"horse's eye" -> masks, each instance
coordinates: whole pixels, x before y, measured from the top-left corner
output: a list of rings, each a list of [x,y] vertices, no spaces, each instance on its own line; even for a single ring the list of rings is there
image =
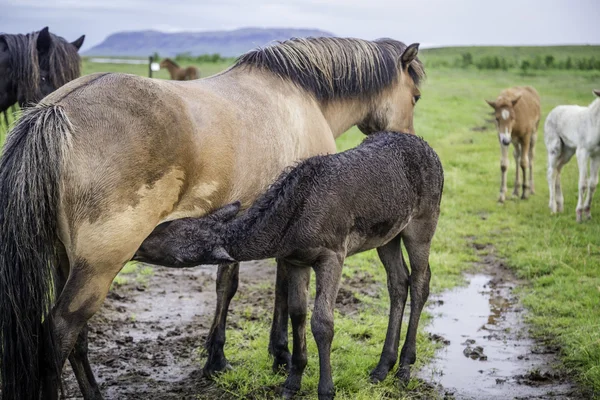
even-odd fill
[[[422,95],[416,95],[415,94],[414,99],[415,104],[420,100],[421,96]]]

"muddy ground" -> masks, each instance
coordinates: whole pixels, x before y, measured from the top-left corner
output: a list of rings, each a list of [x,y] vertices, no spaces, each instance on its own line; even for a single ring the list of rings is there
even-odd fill
[[[203,266],[191,269],[179,270],[153,267],[153,273],[142,276],[129,275],[126,283],[113,287],[101,311],[90,321],[90,359],[105,399],[225,399],[233,397],[202,376],[200,368],[204,360],[200,352],[211,324],[216,300],[215,288],[216,267]],[[502,399],[507,398],[530,399],[573,399],[586,398],[559,372],[551,367],[556,364],[556,349],[531,341],[523,320],[523,311],[513,290],[519,282],[494,254],[491,245],[473,244],[481,254],[481,262],[474,268],[479,274],[468,277],[481,287],[470,288],[478,297],[471,300],[490,304],[486,322],[480,327],[474,318],[475,328],[458,333],[452,325],[452,317],[444,319],[443,304],[452,304],[452,291],[430,299],[429,311],[436,317],[428,329],[432,340],[447,342],[435,361],[421,372],[420,378],[437,388],[440,398],[457,399]],[[240,287],[238,293],[252,291],[251,295],[233,298],[229,321],[229,329],[239,329],[236,323],[243,309],[250,305],[257,315],[271,312],[275,269],[272,261],[242,263],[240,271]],[[338,310],[344,314],[356,313],[361,304],[353,293],[362,292],[371,296],[379,293],[379,285],[368,276],[358,275],[342,284],[337,301]],[[65,374],[66,398],[79,398],[80,392],[69,369]],[[458,346],[457,355],[448,349]],[[485,314],[485,307],[474,314]]]
[[[201,350],[209,330],[216,304],[215,281],[217,268],[209,266],[178,270],[151,266],[153,273],[142,275],[126,275],[127,282],[113,287],[100,311],[90,321],[89,340],[90,360],[105,399],[148,399],[157,400],[168,399],[225,399],[234,397],[222,391],[211,381],[202,376],[201,367],[204,361]],[[240,268],[240,286],[230,308],[228,329],[239,329],[237,322],[249,304],[255,315],[270,315],[274,298],[275,266],[273,261],[243,262]],[[340,288],[337,300],[337,309],[343,314],[356,313],[359,301],[354,294],[361,292],[366,295],[377,296],[380,290],[378,284],[368,276],[359,273],[352,279],[347,279]],[[65,372],[65,397],[71,399],[80,398],[80,392],[69,365]]]

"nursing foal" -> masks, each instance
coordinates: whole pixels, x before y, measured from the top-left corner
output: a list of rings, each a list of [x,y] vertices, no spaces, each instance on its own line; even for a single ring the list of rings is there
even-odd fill
[[[303,371],[307,363],[305,334],[308,288],[307,269],[312,267],[316,274],[317,291],[311,325],[319,353],[320,365],[319,399],[331,399],[334,393],[330,364],[331,345],[334,333],[333,312],[345,257],[376,248],[387,273],[391,305],[387,334],[380,361],[370,375],[374,381],[382,381],[397,361],[401,321],[410,283],[411,307],[407,337],[402,349],[397,376],[403,381],[409,381],[410,367],[416,360],[416,333],[421,311],[428,297],[430,277],[429,252],[439,215],[443,184],[443,170],[437,155],[421,138],[408,134],[382,132],[371,135],[358,147],[342,153],[309,158],[290,171],[284,172],[268,190],[240,217],[234,218],[240,207],[239,203],[230,204],[205,217],[180,219],[160,224],[143,243],[133,259],[171,267],[189,267],[198,265],[271,258],[285,259],[292,266],[288,272],[288,304],[293,330],[292,368],[284,385],[284,394],[289,397],[299,390]],[[411,265],[410,276],[402,255],[401,242],[405,245]]]
[[[515,168],[516,172],[513,195],[518,197],[520,184],[519,175],[519,166],[521,167],[523,180],[521,198],[526,199],[530,193],[534,194],[533,161],[535,153],[535,145],[537,137],[537,131],[541,114],[539,93],[532,87],[526,86],[524,87],[514,87],[503,90],[495,101],[485,100],[494,109],[501,150],[501,183],[498,203],[504,203],[507,189],[506,179],[508,166],[508,146],[512,143],[514,147]],[[529,169],[529,176],[526,175]]]

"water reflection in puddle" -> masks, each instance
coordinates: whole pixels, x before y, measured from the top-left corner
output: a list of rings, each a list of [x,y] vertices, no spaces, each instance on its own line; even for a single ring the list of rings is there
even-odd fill
[[[419,374],[420,378],[440,385],[458,399],[561,398],[569,398],[562,395],[570,392],[571,386],[550,382],[534,385],[523,384],[522,376],[533,370],[548,371],[555,360],[553,354],[532,354],[535,344],[527,335],[522,316],[523,311],[513,293],[515,283],[503,281],[486,274],[468,275],[469,285],[447,292],[432,300],[429,310],[434,316],[433,322],[425,329],[432,334],[439,335],[451,342],[438,352],[434,362],[421,370]]]

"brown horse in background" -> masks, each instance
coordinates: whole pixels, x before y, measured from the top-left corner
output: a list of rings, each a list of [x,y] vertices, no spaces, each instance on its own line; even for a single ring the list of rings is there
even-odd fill
[[[87,359],[87,320],[99,310],[115,276],[159,223],[183,217],[198,217],[237,199],[247,208],[284,168],[303,158],[336,152],[335,139],[355,124],[365,133],[383,130],[413,132],[414,106],[420,95],[418,86],[425,73],[417,57],[418,46],[387,39],[372,42],[357,39],[316,38],[295,39],[244,54],[230,69],[209,78],[187,82],[168,81],[123,74],[99,73],[73,80],[24,113],[8,137],[0,162],[0,312],[1,389],[4,400],[57,397],[59,377],[68,356],[85,398],[102,398]],[[224,352],[226,311],[238,285],[239,264],[220,265],[217,280],[217,313],[207,340],[208,358],[204,371],[209,373],[227,368]],[[288,320],[286,263],[278,260],[276,302],[270,345],[276,366],[290,364],[287,336]]]
[[[200,77],[200,73],[198,68],[194,66],[189,66],[185,68],[180,67],[177,63],[172,60],[168,58],[163,59],[160,64],[159,64],[161,68],[167,68],[170,74],[172,80],[180,80],[178,81],[198,79]]]
[[[485,100],[494,109],[501,150],[501,183],[498,203],[504,203],[507,189],[508,147],[512,142],[514,149],[514,153],[516,173],[513,196],[518,197],[520,184],[519,173],[519,165],[522,171],[523,182],[521,199],[526,199],[530,193],[534,194],[533,164],[535,153],[535,147],[539,122],[541,117],[540,96],[533,87],[527,86],[523,87],[514,87],[503,90],[495,101]],[[529,169],[529,176],[526,175]]]

